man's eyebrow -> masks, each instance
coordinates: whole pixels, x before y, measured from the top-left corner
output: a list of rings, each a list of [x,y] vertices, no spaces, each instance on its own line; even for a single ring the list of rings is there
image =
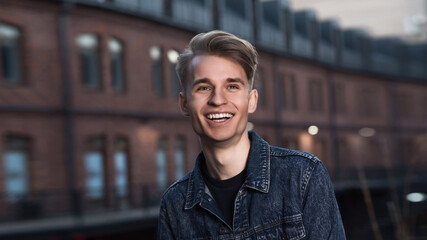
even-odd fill
[[[240,78],[228,78],[227,81],[229,83],[241,83],[239,84],[245,85],[245,82]]]
[[[206,83],[206,84],[210,84],[212,82],[207,78],[203,78],[199,79],[194,80],[193,84],[192,82],[192,87],[197,86],[195,85]]]
[[[194,88],[194,86],[201,84],[211,84],[211,83],[210,79],[206,78],[202,78],[200,79],[196,79],[192,84],[192,88]],[[245,81],[240,78],[228,78],[226,79],[227,83],[239,83],[243,85],[245,85]]]

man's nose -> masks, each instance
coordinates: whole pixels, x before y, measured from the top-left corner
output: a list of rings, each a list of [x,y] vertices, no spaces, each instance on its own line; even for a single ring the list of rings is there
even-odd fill
[[[217,106],[225,104],[227,102],[227,98],[224,92],[220,89],[215,89],[212,93],[210,98],[209,100],[209,104],[213,105],[217,105]]]

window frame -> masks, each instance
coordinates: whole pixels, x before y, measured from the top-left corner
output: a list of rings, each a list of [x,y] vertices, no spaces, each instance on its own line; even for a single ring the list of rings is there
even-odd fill
[[[102,201],[106,199],[108,193],[107,190],[107,177],[106,150],[106,137],[102,135],[94,135],[86,137],[84,144],[84,150],[82,158],[82,162],[84,171],[84,194],[85,198],[91,201]],[[89,153],[94,153],[94,152],[98,153],[102,156],[101,162],[102,166],[101,178],[102,176],[100,189],[102,195],[93,197],[89,195],[87,178],[88,174],[86,162],[86,155]],[[96,146],[92,141],[99,141],[101,142],[100,146]]]
[[[131,193],[131,173],[130,168],[131,170],[130,151],[130,142],[128,138],[129,137],[121,136],[116,136],[114,139],[114,153],[113,157],[114,165],[114,188],[115,196],[121,198],[125,198],[130,197]],[[124,152],[126,155],[125,161],[126,163],[126,168],[125,170],[126,174],[125,179],[126,177],[126,191],[124,195],[117,194],[117,188],[118,190],[117,183],[117,171],[116,158],[116,154],[119,152]],[[119,146],[117,142],[122,140],[125,142],[125,146]]]
[[[5,145],[5,150],[2,154],[2,159],[4,179],[4,191],[6,194],[5,200],[10,203],[14,203],[24,201],[31,195],[31,191],[32,187],[31,185],[32,175],[31,169],[33,140],[29,136],[25,135],[17,134],[7,134],[3,139],[4,147]],[[13,197],[9,197],[7,193],[7,186],[6,188],[7,181],[6,164],[6,160],[5,155],[9,152],[16,152],[18,151],[25,152],[26,157],[25,162],[26,160],[26,171],[25,169],[26,174],[25,179],[26,177],[25,184],[26,192],[17,198]],[[26,146],[14,146],[10,147],[9,138],[20,139],[17,141],[24,141]]]
[[[24,38],[25,33],[21,27],[16,24],[1,20],[0,23],[1,24],[14,28],[18,31],[19,35],[16,39],[16,44],[18,51],[17,56],[18,60],[17,60],[19,77],[18,78],[15,82],[13,81],[9,81],[10,78],[5,78],[3,74],[4,74],[3,63],[3,55],[2,48],[0,47],[0,82],[5,86],[17,86],[28,85],[27,81],[26,72],[24,68],[25,54],[25,47],[24,42],[25,36]],[[1,47],[2,45],[2,37],[0,37],[0,45]]]
[[[152,88],[154,93],[157,97],[161,97],[165,96],[165,89],[164,74],[163,70],[164,66],[164,52],[162,47],[157,45],[152,45],[149,49],[151,65],[151,76]],[[158,59],[155,57],[153,52],[156,47],[159,52]]]
[[[176,181],[177,180],[183,177],[186,173],[186,168],[187,148],[187,142],[185,136],[181,135],[177,135],[175,138],[174,155],[174,167],[175,171],[174,172],[175,176],[174,176]],[[183,171],[179,173],[178,172],[178,166],[177,162],[178,162],[176,157],[177,151],[181,151],[182,155],[182,160],[180,168]],[[179,141],[181,141],[181,144],[179,144]]]
[[[126,55],[125,51],[126,47],[123,40],[120,39],[115,36],[109,36],[108,40],[109,62],[111,78],[111,85],[114,90],[114,92],[119,93],[125,93],[128,87],[126,83],[126,73],[125,69],[126,63]],[[121,48],[120,53],[116,54],[118,55],[120,60],[121,80],[121,88],[118,88],[115,83],[116,82],[115,75],[116,77],[115,71],[115,67],[113,55],[115,54],[111,49],[110,45],[110,41],[114,41],[114,40],[118,42],[120,44]]]
[[[78,50],[78,61],[80,76],[79,76],[81,83],[87,90],[92,91],[102,91],[103,87],[103,78],[101,68],[102,70],[102,39],[98,33],[92,32],[83,32],[85,33],[80,33],[76,35],[74,39],[76,43],[76,46]],[[90,51],[94,51],[95,55],[94,59],[96,60],[95,65],[95,70],[92,71],[96,76],[96,84],[91,84],[87,78],[86,80],[86,75],[89,75],[84,68],[86,68],[84,60],[84,51],[88,52]],[[80,46],[79,47],[78,38],[85,35],[90,36],[96,38],[96,46],[92,48],[87,48]]]
[[[155,157],[156,161],[157,175],[156,173],[157,188],[161,191],[165,190],[167,187],[169,179],[168,172],[168,152],[167,150],[168,140],[166,136],[161,136],[157,139]],[[161,153],[163,154],[163,158],[161,163],[160,165],[159,154]],[[163,175],[164,179],[160,179]]]

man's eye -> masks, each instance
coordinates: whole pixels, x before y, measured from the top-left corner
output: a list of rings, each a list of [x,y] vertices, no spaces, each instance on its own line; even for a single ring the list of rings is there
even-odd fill
[[[228,88],[231,89],[239,89],[239,86],[237,85],[229,85]]]
[[[210,88],[206,86],[200,86],[200,87],[196,89],[199,91],[208,91]]]

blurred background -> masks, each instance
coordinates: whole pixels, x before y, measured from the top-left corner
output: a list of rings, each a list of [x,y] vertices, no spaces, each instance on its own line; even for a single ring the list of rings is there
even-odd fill
[[[160,197],[167,186],[190,171],[200,147],[188,119],[181,114],[178,105],[179,83],[174,69],[178,55],[196,33],[217,29],[228,31],[253,43],[259,52],[259,66],[255,82],[259,95],[258,109],[250,118],[248,128],[254,130],[271,144],[311,152],[319,156],[327,167],[334,185],[348,239],[381,240],[396,239],[427,240],[427,0],[290,0],[0,0],[0,239],[59,240],[155,239]]]

